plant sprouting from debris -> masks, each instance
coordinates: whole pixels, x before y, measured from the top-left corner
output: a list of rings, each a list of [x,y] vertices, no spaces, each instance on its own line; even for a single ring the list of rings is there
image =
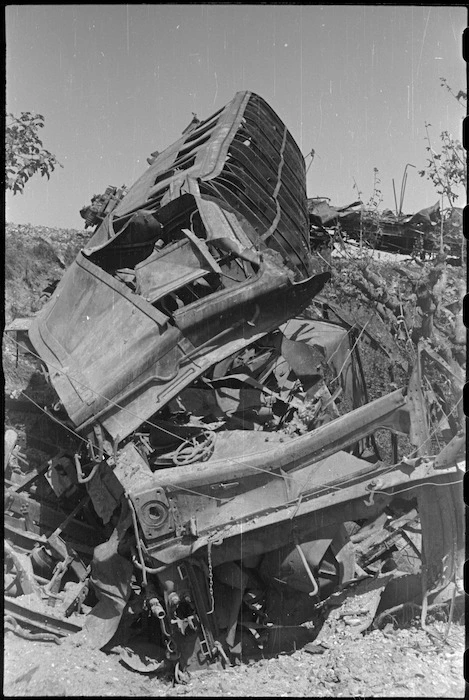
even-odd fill
[[[448,130],[443,130],[439,136],[440,143],[438,149],[433,148],[429,129],[432,124],[425,122],[427,148],[427,166],[419,171],[419,175],[428,179],[433,183],[439,195],[447,199],[452,210],[458,197],[457,191],[462,187],[467,188],[466,171],[466,161],[465,152],[461,142],[453,137]],[[444,78],[440,78],[442,86],[446,88],[461,106],[465,108],[467,104],[467,93],[461,90],[456,94]]]
[[[369,200],[367,204],[368,207],[376,210],[377,211],[383,200],[382,192],[380,188],[381,182],[379,175],[379,171],[377,167],[374,167],[373,172],[373,190]]]
[[[382,192],[380,188],[381,182],[378,167],[373,167],[373,188],[372,193],[365,206],[360,209],[360,248],[362,249],[364,240],[373,247],[377,237],[379,237],[381,232],[379,208],[383,200]],[[355,189],[360,200],[362,199],[362,192],[354,179],[353,189]]]
[[[466,166],[465,153],[461,142],[453,138],[447,130],[440,132],[440,152],[436,151],[432,145],[429,129],[431,124],[425,123],[427,145],[426,150],[428,154],[426,167],[419,171],[419,175],[428,179],[433,183],[439,195],[447,198],[450,208],[453,208],[458,197],[457,191],[462,185],[466,190]]]
[[[12,190],[13,194],[22,193],[26,183],[34,174],[39,173],[49,179],[56,166],[64,167],[52,153],[44,148],[38,133],[44,126],[44,117],[40,114],[29,112],[21,112],[19,117],[9,113],[7,117],[5,131],[5,189]]]

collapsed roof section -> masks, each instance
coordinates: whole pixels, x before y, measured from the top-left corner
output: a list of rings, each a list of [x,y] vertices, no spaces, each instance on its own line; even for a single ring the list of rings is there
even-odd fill
[[[91,239],[65,274],[52,297],[31,324],[29,335],[34,347],[49,368],[51,381],[75,427],[85,434],[103,426],[114,442],[123,439],[211,366],[242,349],[303,310],[329,279],[329,272],[313,276],[310,260],[309,227],[303,158],[289,131],[264,100],[250,92],[239,92],[225,108],[185,131],[179,140],[153,159],[149,168],[105,217]]]

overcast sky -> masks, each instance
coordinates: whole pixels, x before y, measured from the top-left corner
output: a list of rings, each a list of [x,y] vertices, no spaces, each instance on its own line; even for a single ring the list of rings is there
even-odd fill
[[[431,122],[430,131],[435,147],[444,128],[460,139],[464,110],[439,83],[442,75],[456,92],[467,84],[461,46],[468,15],[464,6],[336,5],[93,5],[12,5],[6,8],[7,112],[35,111],[45,116],[44,144],[65,167],[54,172],[49,181],[37,175],[27,184],[23,195],[7,196],[7,222],[77,228],[84,226],[78,210],[109,185],[131,185],[147,167],[146,158],[153,150],[163,150],[179,137],[194,113],[203,120],[229,101],[238,90],[251,90],[266,99],[289,128],[305,156],[314,148],[316,156],[307,174],[308,196],[329,196],[333,204],[344,205],[357,199],[354,181],[365,202],[373,192],[373,168],[378,168],[384,207],[394,208],[392,178],[399,194],[404,167],[410,163],[403,211],[412,213],[439,200],[431,184],[416,173],[425,165],[425,122]]]

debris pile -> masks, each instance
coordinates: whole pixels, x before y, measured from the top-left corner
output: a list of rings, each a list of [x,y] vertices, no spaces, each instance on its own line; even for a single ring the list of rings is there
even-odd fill
[[[422,337],[408,384],[370,401],[360,351],[361,331],[348,323],[326,296],[331,274],[311,252],[310,224],[303,157],[286,127],[260,96],[243,91],[208,120],[194,119],[176,143],[150,159],[150,167],[128,191],[112,192],[84,214],[87,226],[96,214],[96,230],[35,317],[16,321],[6,330],[20,351],[39,363],[55,398],[47,404],[35,402],[50,423],[67,433],[67,440],[34,469],[22,469],[11,430],[6,437],[6,615],[11,629],[28,628],[37,634],[70,635],[99,649],[119,648],[123,662],[141,672],[167,670],[178,683],[188,671],[214,664],[224,666],[261,653],[274,653],[289,642],[304,643],[318,636],[331,610],[338,610],[337,595],[349,601],[364,585],[368,592],[366,610],[351,608],[344,619],[348,627],[363,631],[371,625],[381,597],[389,592],[389,606],[410,598],[423,607],[451,599],[459,590],[463,550],[461,467],[464,442],[457,420],[430,422],[430,404],[422,380],[423,353],[431,354]],[[390,449],[383,449],[376,435],[388,434]]]
[[[360,201],[339,207],[332,206],[327,198],[308,198],[308,205],[313,249],[330,246],[339,239],[343,242],[361,242],[377,250],[416,256],[422,259],[433,258],[439,250],[443,239],[446,250],[448,263],[454,265],[462,265],[465,245],[462,230],[462,208],[455,207],[441,210],[439,202],[414,214],[405,214],[387,209],[380,211],[375,207],[367,206]]]

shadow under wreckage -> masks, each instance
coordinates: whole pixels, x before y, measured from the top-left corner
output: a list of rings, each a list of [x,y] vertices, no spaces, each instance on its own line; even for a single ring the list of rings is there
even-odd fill
[[[170,670],[178,682],[190,670],[279,650],[282,644],[301,643],[319,632],[332,597],[369,581],[416,577],[423,587],[412,594],[425,606],[447,598],[458,577],[462,554],[461,437],[455,432],[439,455],[429,454],[428,419],[417,362],[408,386],[369,402],[355,332],[327,303],[325,287],[330,278],[311,254],[304,160],[289,131],[263,99],[250,92],[241,92],[225,107],[203,122],[195,119],[174,145],[149,159],[150,167],[129,190],[110,191],[81,213],[96,230],[38,314],[28,323],[28,352],[39,359],[58,398],[54,415],[76,435],[75,448],[62,450],[39,471],[7,489],[6,536],[11,585],[6,610],[11,621],[60,636],[78,632],[97,648],[120,647],[123,660],[138,671]],[[405,437],[408,453],[400,456],[395,436],[390,459],[381,457],[374,435],[378,429]],[[32,486],[47,475],[51,489],[41,501]]]

